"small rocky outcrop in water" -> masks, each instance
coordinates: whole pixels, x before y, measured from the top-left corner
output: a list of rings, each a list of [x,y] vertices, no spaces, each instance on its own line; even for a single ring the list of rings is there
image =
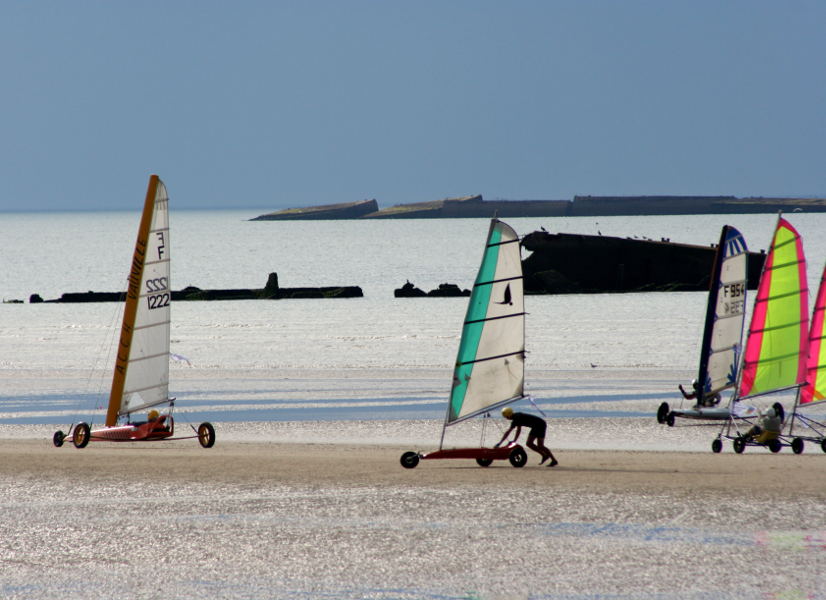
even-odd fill
[[[427,295],[424,291],[415,286],[408,280],[402,287],[394,290],[394,297],[400,298],[401,297],[423,297]]]
[[[448,283],[441,284],[436,288],[426,293],[408,281],[401,287],[394,290],[394,297],[455,297],[470,296],[470,290],[459,288],[456,284]]]
[[[431,297],[455,297],[470,296],[471,294],[470,290],[466,289],[460,289],[458,285],[450,283],[441,283],[436,289],[429,291],[427,295]]]

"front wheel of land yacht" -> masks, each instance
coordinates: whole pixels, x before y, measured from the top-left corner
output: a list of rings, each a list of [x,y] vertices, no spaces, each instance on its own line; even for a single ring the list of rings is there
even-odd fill
[[[524,449],[520,447],[517,447],[512,450],[509,456],[509,461],[513,467],[520,468],[526,464],[527,460],[527,455]]]
[[[401,465],[405,468],[411,469],[416,467],[419,462],[419,457],[418,453],[410,451],[405,453],[401,456],[400,461]]]
[[[804,450],[804,440],[798,437],[793,439],[791,443],[791,447],[794,454],[802,454]]]
[[[782,448],[782,443],[778,440],[772,440],[768,442],[768,446],[771,452],[774,453],[779,453]]]
[[[492,459],[484,458],[476,458],[476,461],[479,466],[484,467],[488,467],[492,464],[493,460]]]
[[[720,453],[722,450],[723,445],[722,440],[718,438],[718,439],[713,440],[711,447],[713,453]]]
[[[670,410],[669,404],[666,402],[662,402],[657,411],[657,422],[661,424],[665,423]]]
[[[61,447],[63,444],[65,439],[65,435],[60,429],[54,433],[53,438],[53,443],[55,447]]]
[[[208,422],[203,422],[198,429],[198,439],[201,446],[205,448],[211,448],[215,443],[216,438],[213,426]]]
[[[826,438],[824,438],[821,442],[821,448],[824,453],[826,453]]]
[[[80,422],[75,426],[72,438],[72,441],[75,447],[79,449],[86,447],[90,440],[90,426],[84,422]]]
[[[738,438],[733,441],[733,448],[736,453],[741,454],[744,452],[746,444],[744,440]]]

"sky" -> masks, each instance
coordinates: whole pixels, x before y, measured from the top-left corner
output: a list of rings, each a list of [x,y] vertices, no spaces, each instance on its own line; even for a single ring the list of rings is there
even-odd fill
[[[376,199],[381,207],[481,193],[487,199],[569,199],[577,195],[649,195],[826,196],[826,2],[815,0],[579,0],[573,1],[395,0],[143,0],[4,0],[0,5],[0,62],[4,83],[0,97],[0,211],[138,209],[142,203],[149,175],[156,172],[167,183],[173,209],[282,208]]]

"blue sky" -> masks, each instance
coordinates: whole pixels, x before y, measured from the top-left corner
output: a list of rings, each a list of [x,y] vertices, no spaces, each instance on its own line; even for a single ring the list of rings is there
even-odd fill
[[[826,2],[742,0],[609,1],[363,0],[252,1],[8,0],[0,3],[0,63],[3,72],[0,210],[81,210],[140,206],[149,173],[158,173],[167,183],[174,208],[279,208],[376,198],[382,206],[471,194],[510,199],[563,199],[578,194],[826,195]]]

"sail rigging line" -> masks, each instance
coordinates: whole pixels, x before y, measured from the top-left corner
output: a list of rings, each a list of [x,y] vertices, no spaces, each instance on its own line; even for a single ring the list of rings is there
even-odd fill
[[[543,416],[547,418],[547,414],[539,407],[531,395],[526,395],[525,398],[528,399],[535,409],[540,412]]]

